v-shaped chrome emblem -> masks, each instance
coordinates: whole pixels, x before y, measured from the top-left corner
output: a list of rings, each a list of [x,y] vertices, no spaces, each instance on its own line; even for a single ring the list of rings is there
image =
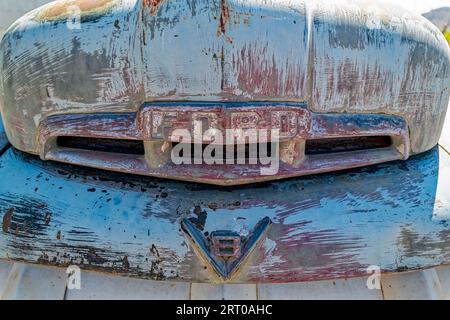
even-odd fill
[[[225,281],[229,280],[236,274],[240,267],[248,258],[261,240],[265,237],[272,222],[267,216],[263,219],[261,219],[247,237],[242,237],[238,234],[232,231],[221,230],[212,232],[209,237],[205,237],[201,231],[188,219],[183,219],[182,223],[182,228],[190,241],[193,248],[197,255],[215,271],[219,277]]]

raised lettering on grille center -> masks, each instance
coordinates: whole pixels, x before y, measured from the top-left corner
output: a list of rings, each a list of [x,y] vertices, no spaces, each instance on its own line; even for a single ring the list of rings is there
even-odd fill
[[[263,107],[257,108],[233,108],[233,110],[225,110],[222,108],[205,108],[193,111],[186,107],[152,108],[145,109],[141,118],[141,124],[144,135],[149,140],[157,140],[172,141],[172,135],[174,130],[184,129],[189,131],[192,136],[202,136],[205,131],[212,129],[221,130],[225,136],[225,130],[247,130],[251,129],[260,130],[279,130],[279,134],[280,140],[285,140],[305,137],[310,132],[310,115],[307,110],[300,108]]]

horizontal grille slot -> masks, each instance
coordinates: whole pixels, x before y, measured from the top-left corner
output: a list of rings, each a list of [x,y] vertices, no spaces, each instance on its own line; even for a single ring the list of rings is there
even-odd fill
[[[58,147],[78,149],[91,151],[104,152],[124,154],[137,155],[145,155],[144,145],[143,141],[137,140],[115,139],[93,138],[84,137],[62,136],[57,137],[57,143]]]
[[[365,137],[339,138],[330,138],[307,140],[305,148],[305,155],[321,155],[342,152],[369,150],[388,147],[392,146],[392,139],[388,136],[367,136]],[[134,155],[145,155],[145,150],[143,141],[139,140],[117,139],[95,138],[67,136],[59,136],[57,139],[57,146],[59,147],[101,152]],[[248,144],[243,145],[244,152],[239,151],[242,145],[233,144],[233,159],[238,160],[244,157],[245,163],[249,163],[251,159],[260,159],[260,148],[261,144],[256,144],[252,145]],[[184,150],[191,150],[191,158],[193,162],[196,158],[195,152],[197,145],[193,144],[182,144]],[[273,148],[272,143],[265,143],[267,152],[262,156],[271,157]],[[223,162],[226,163],[227,151],[227,146],[222,144],[223,156]],[[209,144],[201,144],[201,156],[203,157],[205,149]],[[257,153],[250,154],[253,147]],[[172,148],[180,144],[173,143]],[[183,152],[178,155],[184,157]],[[216,157],[213,151],[212,156]]]
[[[306,140],[305,155],[316,155],[340,152],[358,151],[363,150],[367,150],[390,147],[392,145],[392,141],[391,137],[387,136],[367,136],[363,137],[339,138],[330,138],[311,140]]]

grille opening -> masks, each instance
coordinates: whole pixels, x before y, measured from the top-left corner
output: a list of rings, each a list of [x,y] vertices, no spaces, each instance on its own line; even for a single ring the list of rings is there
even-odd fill
[[[136,140],[114,139],[93,138],[83,137],[63,136],[57,137],[57,145],[61,147],[79,149],[92,151],[103,152],[126,154],[135,155],[144,155],[145,153],[144,145],[143,141]]]
[[[250,159],[255,159],[257,160],[263,157],[272,157],[272,150],[276,150],[276,145],[269,142],[263,144],[267,147],[264,153],[261,149],[261,145],[264,143],[246,144],[244,146],[244,152],[238,152],[239,148],[237,147],[243,145],[233,144],[233,158],[236,164],[238,159],[242,160],[242,154],[245,160],[245,164],[250,164]],[[177,156],[184,157],[183,150],[191,150],[191,160],[193,163],[196,158],[195,150],[196,144],[172,143],[172,148],[181,144],[183,148]],[[222,151],[222,160],[225,165],[227,158],[227,145],[221,145]],[[202,152],[201,156],[203,156],[205,149],[210,144],[202,144]],[[255,154],[249,154],[253,149],[257,150]],[[216,157],[215,150],[211,154],[212,157]],[[262,153],[262,157],[260,157],[260,153]]]
[[[305,153],[307,155],[315,155],[331,153],[344,152],[366,150],[390,147],[392,144],[392,138],[389,136],[368,136],[364,137],[340,138],[331,138],[312,140],[306,140]]]

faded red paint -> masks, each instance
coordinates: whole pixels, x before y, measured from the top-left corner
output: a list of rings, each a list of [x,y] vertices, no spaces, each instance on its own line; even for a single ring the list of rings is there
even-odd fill
[[[237,75],[237,85],[240,90],[250,93],[254,95],[267,97],[280,96],[295,98],[301,98],[302,94],[301,90],[304,86],[304,78],[301,71],[302,67],[291,62],[287,62],[283,65],[278,64],[274,55],[270,53],[268,46],[262,47],[256,43],[250,43],[242,49],[239,55],[233,55],[232,60],[232,69]],[[227,90],[233,92],[235,88],[230,86]]]
[[[150,9],[150,13],[153,17],[155,15],[158,10],[159,6],[166,0],[144,0],[144,6],[146,6]]]
[[[348,277],[357,277],[366,274],[367,266],[361,264],[358,260],[358,255],[353,253],[361,248],[365,245],[359,237],[349,237],[345,234],[340,234],[335,230],[307,231],[298,233],[298,230],[308,230],[308,222],[301,221],[295,224],[289,224],[279,223],[272,225],[270,237],[278,244],[269,255],[262,246],[259,252],[258,270],[252,269],[248,270],[248,277],[247,281],[253,283],[263,283],[267,282],[274,283],[287,282],[283,279],[289,279],[289,282],[302,282],[322,280],[343,278]],[[279,273],[275,272],[264,272],[265,268],[270,265],[271,270],[279,270]],[[292,251],[288,248],[297,248],[296,253],[299,256],[293,256]],[[275,262],[269,259],[274,257],[279,257]],[[339,252],[339,254],[333,255],[329,252]],[[304,261],[303,265],[298,263],[298,261]]]

